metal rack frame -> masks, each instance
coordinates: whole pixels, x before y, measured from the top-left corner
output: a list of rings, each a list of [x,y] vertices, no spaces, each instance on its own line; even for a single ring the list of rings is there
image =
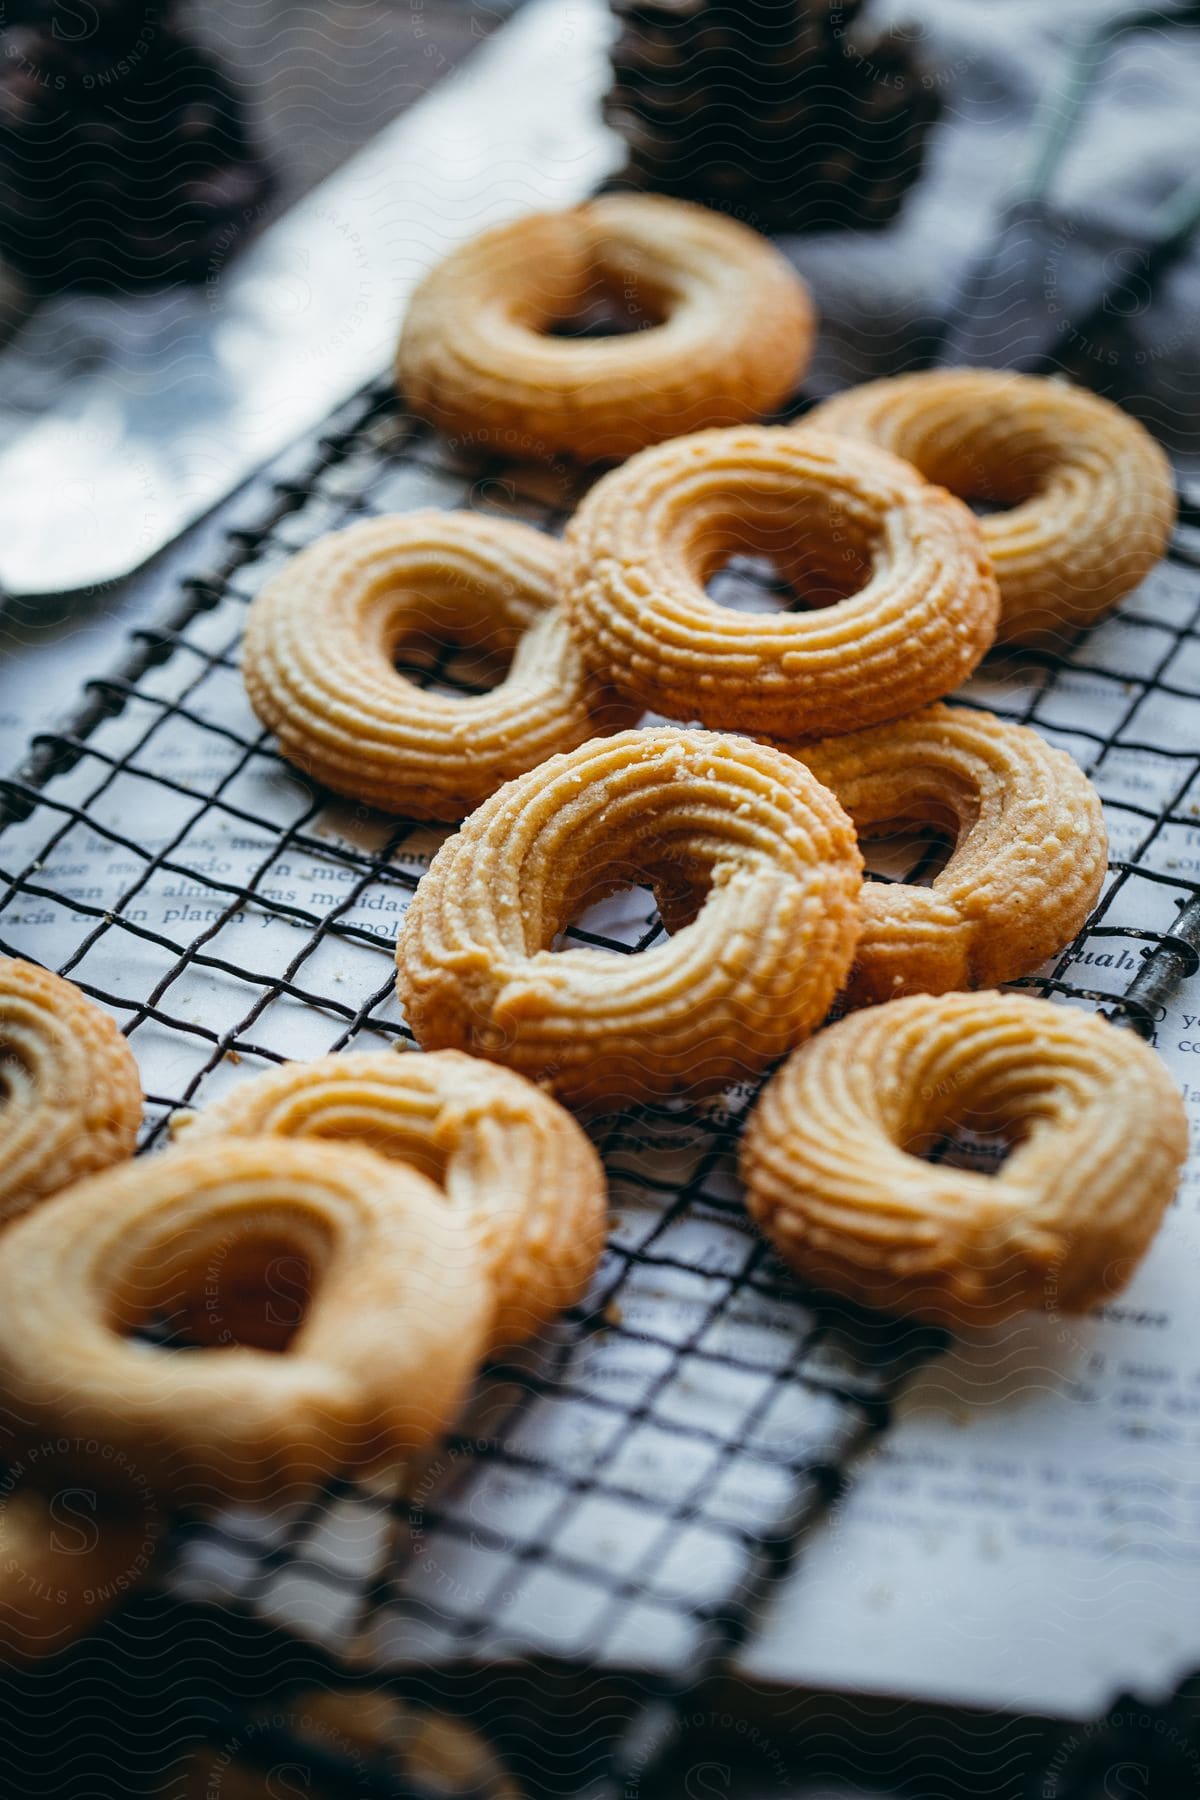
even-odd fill
[[[731,1158],[748,1091],[699,1113],[648,1107],[594,1123],[616,1196],[615,1229],[595,1289],[530,1361],[494,1368],[426,1487],[399,1499],[336,1483],[301,1515],[269,1528],[237,1514],[180,1522],[159,1592],[227,1564],[214,1592],[234,1612],[278,1626],[288,1590],[304,1592],[295,1631],[331,1660],[405,1686],[416,1662],[615,1664],[649,1634],[663,1646],[642,1687],[653,1700],[610,1745],[610,1792],[630,1766],[646,1769],[675,1729],[681,1696],[726,1665],[852,1454],[883,1424],[903,1376],[944,1341],[938,1333],[882,1320],[799,1289],[747,1228],[731,1182]],[[431,833],[304,793],[241,705],[235,663],[242,611],[263,573],[307,539],[414,495],[496,511],[557,532],[577,496],[567,475],[460,464],[379,386],[339,411],[251,528],[233,527],[221,565],[190,577],[165,623],[137,633],[125,664],[94,682],[69,726],[40,736],[23,770],[0,784],[0,949],[37,956],[36,908],[68,910],[80,929],[58,968],[118,1015],[133,1043],[175,1044],[191,1072],[177,1084],[149,1082],[146,1147],[238,1061],[283,1061],[270,1009],[289,1002],[328,1022],[324,1050],[408,1036],[393,999],[392,934],[361,921],[361,900],[384,893],[399,910],[419,879]],[[1145,701],[1200,706],[1200,510],[1187,504],[1166,565],[1108,624],[1058,657],[1032,656],[987,666],[963,696],[1068,740],[1097,780],[1120,827],[1110,882],[1079,943],[1024,987],[1096,1008],[1150,1037],[1171,989],[1200,966],[1200,881],[1171,866],[1163,845],[1200,824],[1200,748],[1158,740],[1146,728]],[[128,867],[104,893],[82,896],[57,872],[79,831]],[[196,932],[171,934],[140,905],[167,881],[193,889],[207,915]],[[662,930],[647,896],[612,932],[571,928],[578,941],[636,952]],[[288,856],[331,870],[327,907],[289,900],[271,877]],[[292,950],[258,972],[226,949],[230,928],[251,917]],[[246,861],[226,874],[197,860],[189,839],[215,826],[240,837]],[[212,749],[213,779],[201,790],[171,770],[170,732]],[[121,945],[159,958],[160,976],[142,993],[93,971],[122,965]],[[1129,751],[1153,760],[1160,784],[1142,801],[1105,778]],[[703,1592],[671,1572],[669,1552],[691,1541],[721,1563]],[[1091,682],[1103,687],[1102,731],[1054,707]],[[1109,959],[1136,963],[1133,979],[1081,983],[1073,973],[1108,946]],[[247,998],[227,1019],[203,1016],[203,987],[228,981]],[[157,808],[155,841],[118,807],[127,782]],[[415,1578],[432,1545],[445,1570],[473,1566],[431,1597]],[[627,1565],[598,1551],[623,1521],[645,1539]],[[331,1520],[374,1538],[374,1559],[346,1559]],[[321,959],[330,945],[364,971],[340,994]],[[577,1614],[558,1634],[538,1631],[536,1594]],[[469,691],[473,673],[448,655],[424,674]],[[611,1534],[579,1532],[580,1515],[608,1509]],[[546,1503],[535,1531],[517,1526],[533,1495]],[[244,788],[271,797],[266,811],[246,803]],[[746,569],[733,578],[745,590],[764,584]],[[1148,882],[1156,917],[1142,921]]]

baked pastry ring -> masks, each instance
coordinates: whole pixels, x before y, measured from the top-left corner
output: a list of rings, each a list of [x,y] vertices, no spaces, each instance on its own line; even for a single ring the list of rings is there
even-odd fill
[[[648,709],[712,726],[796,738],[845,732],[901,715],[948,692],[975,667],[994,637],[998,598],[976,521],[965,506],[889,454],[813,430],[752,427],[702,433],[650,449],[604,477],[584,500],[568,530],[563,603],[590,666]],[[844,596],[814,611],[772,614],[736,611],[708,598],[704,585],[731,554],[768,555],[793,586]]]
[[[952,855],[929,887],[868,881],[862,891],[863,928],[845,998],[851,1006],[912,994],[997,985],[1030,973],[1075,939],[1099,897],[1107,866],[1107,837],[1099,795],[1067,753],[1051,747],[1036,731],[1000,720],[990,713],[936,704],[891,724],[797,748],[795,752],[848,811],[861,837],[888,825],[931,824],[944,827],[953,839]]]
[[[749,740],[664,727],[595,740],[526,774],[487,801],[437,853],[405,916],[397,949],[399,991],[417,1038],[428,1048],[466,1047],[534,1076],[574,1099],[617,1101],[714,1090],[762,1069],[820,1022],[848,972],[858,931],[861,859],[850,823],[832,796],[793,758]],[[672,939],[631,958],[590,948],[551,949],[556,936],[586,905],[638,881],[651,884]]]
[[[811,415],[813,426],[882,446],[913,463],[930,479],[965,497],[1004,503],[1010,510],[984,518],[981,528],[1001,593],[1000,640],[1059,649],[1064,637],[1098,620],[1146,577],[1165,552],[1176,514],[1175,486],[1167,456],[1143,427],[1109,401],[1060,381],[994,370],[963,369],[927,372],[876,381],[833,397]]]
[[[661,439],[715,425],[732,424],[772,412],[792,393],[808,364],[816,321],[808,290],[787,261],[758,233],[702,207],[653,196],[610,195],[562,212],[533,214],[485,232],[452,252],[425,277],[410,301],[397,355],[396,378],[410,408],[465,445],[478,445],[525,462],[564,452],[581,461],[618,460]],[[555,337],[551,330],[607,300],[629,324],[651,321],[653,327],[611,337]]]
[[[243,674],[250,702],[291,763],[333,791],[412,818],[457,820],[515,774],[606,729],[630,724],[631,713],[589,678],[555,601],[562,546],[534,528],[477,514],[430,510],[369,520],[322,538],[291,559],[251,603],[243,645]],[[394,668],[395,653],[416,636],[444,638],[513,658],[505,680],[488,692],[459,698],[421,688]]]
[[[414,1164],[437,1182],[444,1197],[473,1230],[497,1297],[491,1349],[522,1342],[581,1297],[595,1271],[605,1241],[606,1185],[597,1153],[573,1118],[546,1093],[510,1070],[449,1050],[426,1055],[385,1051],[331,1055],[309,1063],[291,1062],[244,1083],[190,1122],[183,1141],[193,1148],[203,1137],[272,1135],[358,1140],[381,1154]]]
[[[20,959],[0,956],[0,1221],[12,1218],[80,1177],[132,1155],[142,1114],[142,1095],[137,1065],[128,1044],[113,1020],[69,981]]]
[[[433,1438],[451,1417],[477,1365],[490,1315],[491,1293],[469,1233],[424,1175],[360,1147],[267,1138],[208,1142],[98,1175],[43,1204],[8,1230],[0,1265],[0,1374],[9,1407],[32,1439],[68,1427],[125,1455],[164,1493],[186,1504],[209,1504],[221,1495],[282,1503],[338,1469],[373,1472]],[[162,1314],[183,1325],[198,1348],[183,1354],[132,1341],[129,1334]]]
[[[853,1014],[801,1047],[768,1083],[742,1142],[741,1167],[748,1208],[786,1262],[812,1282],[862,1303],[952,1327],[995,1324],[1028,1307],[1075,1314],[1109,1298],[1127,1283],[1170,1202],[1187,1148],[1187,1124],[1181,1096],[1163,1064],[1143,1042],[1099,1016],[1008,991],[909,997]],[[1013,1146],[1006,1162],[992,1175],[925,1162],[921,1155],[953,1122],[1003,1134]]]

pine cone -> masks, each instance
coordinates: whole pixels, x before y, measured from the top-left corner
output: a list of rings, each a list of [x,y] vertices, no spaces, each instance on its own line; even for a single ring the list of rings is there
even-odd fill
[[[51,0],[10,0],[0,32],[0,250],[33,287],[42,292],[80,284],[120,288],[203,277],[269,193],[270,177],[248,134],[242,101],[219,66],[182,29],[172,0],[92,0],[86,17],[78,6],[60,7]]]
[[[882,224],[895,215],[920,169],[926,133],[941,109],[934,86],[915,55],[910,33],[896,29],[868,36],[861,24],[862,0],[657,0],[611,0],[621,27],[612,52],[613,82],[605,101],[605,116],[629,144],[629,161],[619,183],[697,198],[733,211],[765,229],[821,229]]]

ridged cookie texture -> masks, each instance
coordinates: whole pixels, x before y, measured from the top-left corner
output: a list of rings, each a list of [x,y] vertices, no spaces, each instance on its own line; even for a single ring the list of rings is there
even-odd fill
[[[710,727],[800,738],[846,732],[902,715],[950,691],[973,670],[993,640],[999,602],[977,523],[967,507],[888,453],[812,430],[749,427],[701,433],[645,451],[602,479],[584,500],[567,531],[563,595],[569,620],[592,670],[644,706],[678,719],[697,718]],[[746,613],[710,600],[704,584],[735,553],[768,556],[801,596],[814,591],[835,602],[802,612]]]
[[[20,958],[0,958],[0,1221],[15,1217],[45,1197],[85,1175],[133,1155],[142,1112],[142,1095],[137,1066],[128,1044],[113,1019],[70,982]]]
[[[424,279],[410,301],[396,360],[396,380],[409,406],[465,447],[478,446],[526,461],[563,453],[585,462],[622,459],[649,443],[709,426],[731,424],[771,413],[792,394],[809,361],[816,320],[806,286],[778,251],[756,232],[702,207],[651,196],[611,195],[559,213],[537,213],[489,230],[455,250]],[[645,327],[610,336],[555,336],[552,330],[607,304],[618,320]]]
[[[794,758],[746,739],[665,727],[623,733],[549,760],[487,801],[438,852],[405,916],[397,951],[399,992],[418,1040],[427,1048],[468,1048],[545,1081],[564,1097],[615,1101],[709,1091],[758,1072],[820,1023],[849,969],[858,932],[861,861],[850,822],[836,801]],[[557,934],[590,904],[630,884],[651,884],[672,938],[633,957],[590,948],[552,949]]]
[[[945,830],[952,843],[950,858],[928,886],[868,880],[862,894],[863,927],[844,1001],[851,1006],[914,993],[992,986],[1029,974],[1075,939],[1099,897],[1107,866],[1107,835],[1099,795],[1069,755],[1047,744],[1037,732],[973,709],[935,704],[911,716],[865,731],[796,748],[795,753],[840,800],[862,837],[905,825],[931,825]]]
[[[606,1235],[606,1184],[596,1151],[570,1114],[541,1089],[514,1072],[450,1049],[430,1054],[350,1053],[284,1065],[250,1080],[194,1118],[183,1138],[189,1149],[213,1137],[278,1135],[360,1142],[382,1155],[414,1164],[435,1181],[444,1197],[473,1233],[495,1293],[492,1350],[526,1340],[583,1294],[596,1268]]]
[[[913,462],[929,478],[966,497],[994,501],[1008,507],[982,520],[984,540],[1002,595],[999,638],[1014,643],[1059,649],[1072,633],[1098,620],[1150,573],[1165,551],[1176,516],[1175,486],[1167,456],[1143,427],[1109,401],[1065,382],[993,370],[963,369],[926,372],[873,382],[833,397],[810,415],[814,427],[881,446]]]
[[[209,1505],[223,1496],[283,1504],[337,1470],[370,1473],[424,1445],[450,1421],[476,1368],[491,1318],[492,1292],[471,1234],[425,1176],[358,1146],[268,1138],[211,1140],[97,1175],[46,1202],[9,1228],[0,1260],[0,1377],[13,1415],[31,1441],[49,1441],[73,1467],[80,1441],[97,1441],[145,1472],[156,1491],[186,1504]],[[184,1353],[136,1341],[133,1332],[164,1320],[198,1346]]]
[[[527,526],[474,513],[426,510],[368,520],[327,536],[303,550],[270,580],[250,606],[242,654],[243,679],[254,711],[277,736],[283,755],[309,777],[340,794],[410,818],[457,820],[510,777],[562,749],[631,722],[631,710],[588,676],[556,602],[562,552],[558,542]],[[470,646],[512,660],[501,684],[480,695],[449,695],[421,687],[394,667],[395,655],[416,638]]]
[[[997,1324],[1025,1308],[1076,1314],[1112,1297],[1128,1282],[1170,1203],[1187,1149],[1186,1115],[1177,1087],[1152,1049],[1099,1016],[1007,991],[905,998],[852,1014],[795,1051],[766,1087],[743,1140],[741,1167],[749,1210],[784,1259],[812,1283],[868,1305],[953,1327]],[[1013,1148],[994,1175],[928,1162],[922,1156],[953,1123],[1004,1135]]]

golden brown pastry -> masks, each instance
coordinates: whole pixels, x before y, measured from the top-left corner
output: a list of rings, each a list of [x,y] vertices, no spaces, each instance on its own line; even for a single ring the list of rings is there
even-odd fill
[[[22,959],[0,958],[0,1220],[12,1218],[82,1176],[133,1155],[142,1111],[142,1095],[136,1061],[114,1021],[70,982]]]
[[[530,527],[469,512],[421,511],[370,520],[324,537],[295,556],[263,589],[250,606],[241,661],[247,692],[258,717],[277,735],[283,754],[306,775],[339,793],[411,818],[457,820],[514,774],[605,730],[627,726],[634,715],[600,684],[589,680],[555,601],[562,552],[559,543]],[[500,685],[479,695],[445,695],[421,687],[393,667],[396,653],[416,638],[468,645],[512,661]]]
[[[1038,733],[981,711],[935,704],[902,720],[796,749],[796,753],[847,809],[861,837],[903,824],[940,826],[952,837],[952,855],[928,887],[868,880],[862,891],[863,928],[845,998],[853,1006],[915,993],[995,985],[1028,974],[1075,939],[1099,897],[1107,867],[1107,837],[1099,795],[1069,755],[1048,745]]]
[[[694,435],[645,451],[602,479],[584,500],[568,530],[563,594],[569,620],[591,669],[642,705],[672,717],[792,739],[846,732],[901,715],[948,692],[974,668],[993,639],[999,601],[977,523],[965,506],[889,454],[814,430],[749,427]],[[801,596],[815,588],[830,604],[799,612],[742,612],[710,600],[704,586],[731,554],[767,555]]]
[[[475,1236],[497,1297],[490,1344],[495,1349],[527,1339],[583,1294],[597,1266],[606,1231],[606,1186],[597,1154],[575,1120],[546,1093],[510,1070],[449,1050],[432,1054],[352,1053],[284,1065],[251,1080],[194,1118],[184,1137],[189,1150],[210,1137],[276,1135],[358,1141],[386,1156],[414,1164],[430,1176]]]
[[[610,195],[562,212],[532,214],[487,231],[452,252],[421,283],[410,301],[397,356],[396,379],[412,412],[432,421],[461,446],[480,446],[515,460],[537,460],[562,452],[585,462],[622,459],[647,444],[709,426],[731,424],[771,413],[793,392],[809,362],[815,318],[807,289],[786,260],[758,233],[702,207],[653,196]],[[609,336],[555,336],[552,331],[607,303],[620,321],[649,327]]]
[[[1175,487],[1166,455],[1140,424],[1107,400],[1061,381],[992,370],[963,369],[926,372],[873,382],[834,397],[810,415],[814,427],[882,446],[914,463],[928,478],[967,498],[996,502],[1007,508],[982,520],[983,535],[1001,593],[1001,640],[1056,649],[1077,629],[1094,623],[1143,580],[1163,555],[1176,517]]]
[[[1161,1061],[1141,1040],[1094,1014],[1009,992],[910,997],[860,1011],[825,1030],[791,1056],[767,1086],[748,1126],[740,1159],[748,1209],[786,1262],[812,1283],[871,1306],[950,1326],[993,1325],[1028,1307],[1076,1314],[1112,1297],[1128,1282],[1171,1200],[1187,1148],[1187,1120],[1178,1090]],[[952,1123],[1004,1136],[1013,1148],[994,1174],[930,1163],[922,1157]]]
[[[31,1439],[61,1440],[65,1467],[75,1466],[75,1439],[97,1440],[142,1469],[159,1493],[202,1505],[225,1495],[280,1504],[336,1470],[369,1473],[434,1439],[453,1414],[475,1370],[490,1322],[492,1293],[470,1232],[424,1175],[357,1146],[262,1138],[211,1140],[97,1175],[46,1202],[9,1228],[0,1260],[0,1380],[14,1416]],[[133,1332],[162,1319],[199,1347],[183,1352],[137,1342]]]
[[[406,914],[397,950],[399,992],[422,1045],[470,1049],[544,1080],[563,1096],[614,1101],[710,1091],[762,1069],[819,1023],[848,971],[858,933],[861,860],[850,823],[835,800],[795,759],[751,740],[661,727],[593,741],[520,777],[484,804],[438,852]],[[639,881],[652,885],[671,939],[630,958],[590,948],[552,949],[556,935],[589,903]]]

